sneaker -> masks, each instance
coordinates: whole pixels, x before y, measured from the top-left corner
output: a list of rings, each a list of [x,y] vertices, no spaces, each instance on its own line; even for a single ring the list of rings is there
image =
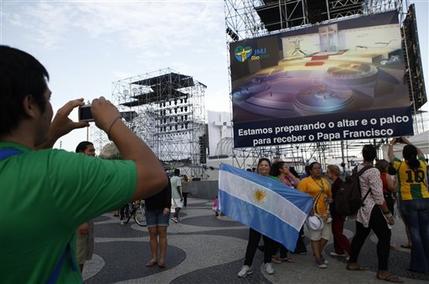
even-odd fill
[[[241,269],[238,273],[237,276],[241,278],[246,277],[248,275],[252,274],[252,271],[248,265],[243,265]]]
[[[316,258],[316,264],[318,267],[318,268],[322,269],[326,269],[327,267],[327,265],[322,259],[318,260]]]
[[[328,264],[329,263],[328,260],[325,259],[324,256],[321,256],[321,260],[324,264]]]
[[[274,270],[271,264],[272,263],[265,263],[264,266],[265,272],[270,275],[274,274]]]
[[[125,221],[121,221],[120,223],[121,225],[125,225]]]
[[[346,254],[345,253],[339,254],[333,251],[331,253],[330,251],[330,256],[335,257],[346,257]]]

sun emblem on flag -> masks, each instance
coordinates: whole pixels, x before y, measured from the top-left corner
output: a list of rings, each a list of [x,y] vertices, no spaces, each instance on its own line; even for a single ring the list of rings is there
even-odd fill
[[[266,193],[265,191],[261,189],[257,189],[254,193],[254,199],[259,203],[263,203],[265,201],[266,197]]]

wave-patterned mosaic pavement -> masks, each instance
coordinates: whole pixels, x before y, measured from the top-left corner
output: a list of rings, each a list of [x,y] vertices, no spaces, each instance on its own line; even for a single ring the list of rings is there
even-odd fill
[[[138,226],[130,221],[129,225],[121,225],[119,219],[111,214],[106,214],[96,219],[95,225],[95,254],[92,260],[87,263],[84,270],[84,283],[198,283],[334,283],[381,283],[374,277],[377,265],[376,248],[376,238],[372,235],[363,248],[359,260],[362,264],[370,267],[370,271],[360,272],[353,272],[347,271],[343,260],[326,257],[329,261],[328,269],[321,270],[316,267],[313,262],[309,245],[307,255],[291,255],[295,262],[291,263],[274,264],[275,275],[266,275],[261,268],[263,254],[258,250],[253,265],[254,274],[242,280],[236,276],[242,265],[247,243],[248,229],[244,226],[225,217],[216,217],[211,209],[210,201],[190,198],[188,208],[183,209],[181,222],[177,224],[171,223],[168,229],[168,253],[166,261],[167,267],[163,269],[156,267],[148,268],[144,265],[150,259],[149,238],[146,228]],[[408,283],[428,283],[429,275],[413,274],[406,270],[409,259],[409,251],[402,249],[395,249],[391,251],[390,264],[390,270],[399,275]],[[398,245],[405,242],[405,235],[400,221],[393,229],[393,239],[392,244]],[[353,222],[347,222],[346,227],[346,234],[351,238],[354,228]],[[328,244],[326,251],[327,255],[332,249],[332,244]]]

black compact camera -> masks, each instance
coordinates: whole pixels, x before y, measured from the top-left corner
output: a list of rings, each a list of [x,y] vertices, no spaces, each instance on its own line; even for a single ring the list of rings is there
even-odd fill
[[[88,105],[84,105],[79,107],[78,110],[78,117],[79,121],[85,121],[89,122],[94,121],[91,110],[91,106],[89,103]]]

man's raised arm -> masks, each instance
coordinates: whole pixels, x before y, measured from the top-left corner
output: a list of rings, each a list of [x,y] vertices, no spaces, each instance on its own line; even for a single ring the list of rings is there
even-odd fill
[[[133,200],[143,199],[151,196],[162,190],[167,184],[167,180],[164,169],[158,159],[148,146],[125,125],[121,118],[121,115],[117,108],[107,100],[102,97],[98,99],[93,100],[91,110],[96,124],[100,129],[104,130],[112,141],[116,144],[124,160],[132,160],[136,163],[137,173],[137,187],[133,196]]]

